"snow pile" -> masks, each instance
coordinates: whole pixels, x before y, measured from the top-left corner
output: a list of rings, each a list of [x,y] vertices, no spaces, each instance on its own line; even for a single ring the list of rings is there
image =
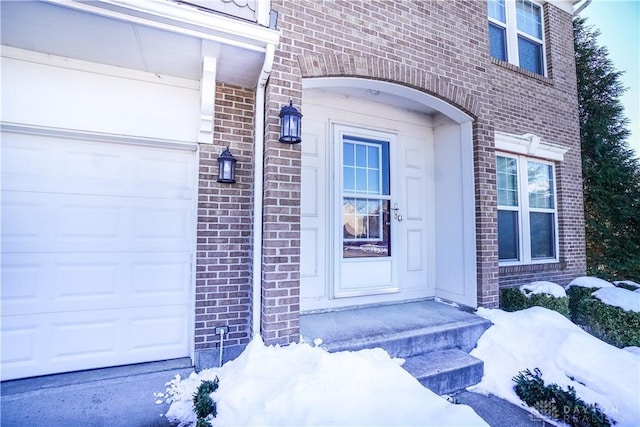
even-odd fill
[[[537,281],[529,284],[520,286],[520,291],[528,298],[534,294],[546,294],[552,296],[556,298],[562,298],[567,296],[567,295],[563,287],[559,285],[552,282],[544,281]]]
[[[585,277],[580,277],[573,280],[567,287],[577,286],[582,287],[591,288],[595,288],[614,287],[614,285],[609,282],[599,278],[595,277],[587,276],[583,276]]]
[[[266,347],[260,338],[255,338],[238,358],[225,364],[222,368],[205,370],[181,381],[179,377],[168,383],[167,394],[172,403],[165,417],[186,426],[196,421],[192,409],[192,396],[202,380],[220,378],[220,387],[212,396],[217,403],[218,416],[213,421],[213,425],[230,426],[234,425],[251,426],[353,425],[382,426],[400,425],[459,426],[483,426],[487,425],[470,407],[452,404],[425,388],[400,366],[400,360],[393,359],[382,349],[364,350],[356,352],[329,353],[322,349],[304,344],[293,344],[287,347]]]
[[[592,294],[595,297],[604,303],[613,306],[619,307],[626,311],[640,312],[640,293],[622,288],[613,287],[611,288],[602,288]]]
[[[597,403],[606,415],[617,421],[619,426],[640,426],[640,406],[638,402],[640,394],[640,356],[631,351],[621,350],[607,344],[590,335],[559,313],[540,307],[533,307],[519,312],[507,313],[501,310],[479,309],[477,314],[492,321],[493,326],[482,335],[472,355],[484,361],[484,377],[480,383],[469,388],[470,391],[496,395],[521,406],[525,406],[514,392],[512,378],[522,370],[540,368],[546,384],[555,383],[564,388],[574,387],[578,396],[588,403]]]

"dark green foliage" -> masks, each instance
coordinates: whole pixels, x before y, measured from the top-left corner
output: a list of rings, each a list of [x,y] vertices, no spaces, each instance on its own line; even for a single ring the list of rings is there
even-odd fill
[[[522,294],[518,288],[502,288],[500,291],[500,308],[505,311],[510,312],[522,310],[527,308],[527,298]]]
[[[543,307],[557,312],[569,318],[569,301],[567,297],[558,298],[545,294],[533,294],[528,297],[517,288],[503,288],[501,291],[500,307],[504,310],[510,312],[524,309],[535,306]]]
[[[577,318],[579,310],[579,306],[582,301],[591,298],[592,293],[597,291],[599,288],[589,288],[578,286],[570,286],[566,291],[569,299],[569,303],[568,305],[570,313],[570,319],[575,323],[579,324]]]
[[[615,286],[621,288],[626,289],[632,291],[634,291],[639,288],[638,287],[634,285],[625,283],[615,283]]]
[[[536,409],[543,415],[562,421],[570,426],[589,427],[609,427],[613,423],[600,409],[597,405],[587,404],[577,396],[573,387],[564,390],[556,384],[545,385],[539,369],[535,367],[534,374],[529,369],[522,371],[512,380],[517,384],[513,387],[517,395],[528,405]]]
[[[193,403],[194,411],[198,419],[197,422],[196,427],[211,427],[209,422],[205,419],[210,415],[215,418],[217,415],[217,407],[216,402],[209,396],[218,389],[219,381],[217,377],[212,381],[204,381],[201,383],[193,397]]]
[[[576,314],[576,323],[582,326],[596,337],[610,344],[620,348],[631,346],[640,346],[640,313],[634,312],[626,311],[619,307],[608,305],[595,298],[591,298],[581,300],[578,306]]]
[[[578,84],[579,114],[581,139],[586,233],[587,263],[587,274],[611,280],[620,277],[636,281],[640,280],[640,163],[635,157],[626,140],[629,135],[628,124],[620,98],[626,90],[620,80],[621,72],[615,70],[606,48],[598,45],[597,38],[600,32],[585,24],[585,18],[575,18],[574,23],[574,43]]]

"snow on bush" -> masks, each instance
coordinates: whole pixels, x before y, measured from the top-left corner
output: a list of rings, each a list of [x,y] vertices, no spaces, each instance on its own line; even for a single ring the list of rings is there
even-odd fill
[[[168,384],[166,396],[171,402],[166,418],[183,426],[194,424],[195,418],[192,408],[192,397],[201,380],[219,378],[219,387],[216,393],[217,415],[212,424],[223,426],[241,425],[248,426],[356,425],[379,426],[403,425],[446,426],[488,426],[469,406],[452,404],[425,388],[382,349],[363,350],[355,352],[329,353],[322,349],[305,344],[292,344],[286,347],[265,346],[257,336],[239,357],[217,369],[208,369],[184,379],[176,378]]]
[[[606,415],[618,422],[618,426],[640,426],[640,406],[637,401],[640,394],[640,356],[632,352],[616,348],[592,336],[558,313],[541,307],[533,307],[525,310],[509,313],[500,310],[478,309],[477,314],[490,320],[493,324],[481,337],[472,355],[484,361],[484,376],[480,383],[469,388],[470,391],[495,395],[519,405],[524,406],[514,391],[512,378],[525,369],[539,368],[542,372],[545,383],[554,383],[563,388],[574,387],[578,397],[589,403],[597,403]]]
[[[520,290],[528,299],[531,295],[540,294],[544,294],[552,296],[556,298],[562,298],[567,296],[567,295],[563,287],[555,283],[546,281],[537,281],[529,284],[520,286]]]
[[[621,281],[617,281],[613,282],[616,286],[621,284],[631,286],[637,288],[634,290],[638,291],[636,290],[640,289],[640,284],[630,280],[623,280]]]
[[[611,288],[602,288],[592,294],[596,298],[604,303],[612,306],[619,307],[626,311],[640,312],[640,293],[622,288],[613,287]]]
[[[583,276],[575,279],[568,284],[567,288],[573,287],[573,286],[589,288],[594,288],[615,287],[612,283],[596,277],[587,276]]]

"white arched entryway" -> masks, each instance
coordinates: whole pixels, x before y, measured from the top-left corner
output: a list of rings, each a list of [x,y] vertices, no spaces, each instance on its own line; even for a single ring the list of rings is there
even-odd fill
[[[358,78],[329,77],[303,79],[303,115],[301,223],[301,311],[309,311],[437,297],[475,307],[477,295],[474,176],[472,118],[451,104],[424,92],[389,82]]]

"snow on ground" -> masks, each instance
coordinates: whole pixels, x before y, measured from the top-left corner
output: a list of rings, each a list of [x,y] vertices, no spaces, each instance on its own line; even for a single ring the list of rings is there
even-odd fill
[[[168,383],[166,393],[158,393],[171,405],[165,416],[183,426],[195,424],[195,416],[192,409],[192,397],[201,381],[220,377],[220,388],[212,395],[218,406],[218,417],[211,421],[214,426],[251,425],[371,425],[475,426],[487,424],[470,408],[463,405],[454,405],[424,388],[401,367],[402,360],[392,358],[381,349],[334,353],[306,344],[293,344],[287,347],[265,346],[260,338],[255,338],[238,358],[225,364],[222,368],[204,370],[185,379],[177,378]],[[545,384],[555,383],[564,388],[573,386],[579,398],[588,403],[596,403],[619,427],[640,426],[640,347],[617,349],[590,335],[559,313],[540,307],[533,307],[526,310],[510,313],[495,309],[478,309],[477,314],[494,323],[481,337],[471,354],[484,361],[484,378],[469,391],[495,395],[531,411],[515,394],[513,378],[522,370],[540,368]],[[581,277],[569,285],[599,288],[594,294],[605,302],[638,310],[638,293],[615,287],[607,281],[590,277]],[[527,288],[533,292],[559,294],[553,284],[534,282]]]
[[[596,298],[606,304],[622,308],[624,310],[629,311],[640,312],[640,293],[622,288],[612,287],[614,288],[602,288],[592,294]]]
[[[552,296],[556,298],[562,298],[567,296],[567,295],[563,287],[555,283],[546,281],[537,281],[529,284],[520,286],[520,291],[524,293],[528,297],[534,294],[546,294]]]
[[[614,287],[614,285],[609,282],[599,278],[590,276],[583,276],[585,277],[580,277],[573,280],[567,287],[578,286],[580,287],[595,288]]]
[[[305,344],[293,344],[287,347],[265,346],[260,338],[255,338],[238,358],[225,364],[222,368],[205,370],[181,381],[178,377],[168,384],[167,395],[172,401],[166,416],[170,421],[181,421],[185,426],[195,422],[192,406],[192,397],[201,381],[219,376],[220,387],[212,396],[217,403],[218,416],[212,421],[213,425],[230,426],[234,425],[251,426],[355,425],[380,426],[404,425],[443,426],[483,426],[487,425],[470,407],[452,404],[424,387],[400,366],[401,360],[393,359],[382,349],[364,350],[353,352],[329,353],[322,349]]]
[[[494,323],[481,337],[471,354],[483,360],[485,373],[481,382],[469,388],[470,391],[486,394],[492,394],[524,407],[514,390],[512,378],[521,370],[539,368],[546,384],[555,383],[566,389],[569,385],[574,387],[578,396],[588,403],[596,403],[611,418],[617,421],[619,426],[640,426],[640,355],[611,346],[590,335],[559,313],[540,307],[533,307],[519,312],[508,313],[503,311],[480,308],[476,313]]]

